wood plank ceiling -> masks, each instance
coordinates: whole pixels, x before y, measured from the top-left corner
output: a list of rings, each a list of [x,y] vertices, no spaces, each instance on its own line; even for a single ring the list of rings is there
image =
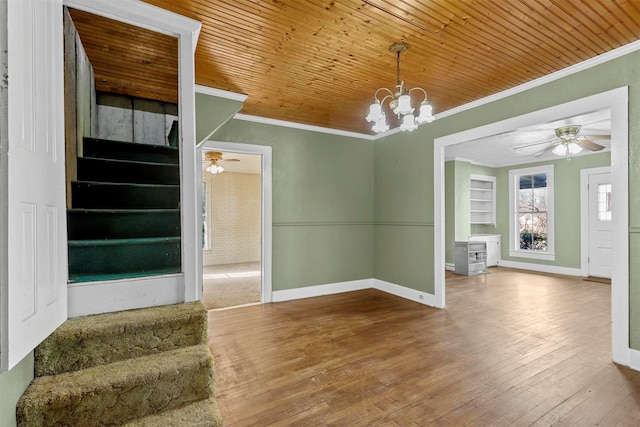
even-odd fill
[[[241,113],[355,132],[370,133],[370,126],[364,118],[375,90],[380,87],[394,88],[397,57],[387,49],[392,42],[405,41],[412,47],[402,55],[401,74],[409,87],[419,86],[426,90],[436,114],[530,81],[640,39],[640,2],[636,0],[481,0],[474,1],[429,0],[145,0],[150,3],[200,21],[203,25],[196,52],[196,82],[202,85],[248,95]],[[178,49],[162,36],[150,37],[139,29],[140,39],[127,31],[117,31],[97,25],[94,16],[79,31],[96,72],[96,79],[104,79],[112,91],[126,93],[136,77],[149,98],[172,100],[167,92],[175,93],[175,74],[171,75],[168,66]],[[120,61],[130,60],[144,70],[132,74]],[[118,51],[107,60],[99,57]]]

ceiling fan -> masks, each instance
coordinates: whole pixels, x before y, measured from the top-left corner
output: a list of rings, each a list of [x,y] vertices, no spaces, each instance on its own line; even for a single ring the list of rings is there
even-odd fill
[[[595,151],[599,151],[605,148],[603,145],[598,144],[593,141],[595,139],[610,139],[610,135],[592,135],[588,136],[578,135],[581,129],[581,125],[567,125],[555,129],[555,133],[558,139],[548,142],[540,142],[517,147],[513,148],[517,150],[548,143],[548,145],[533,155],[537,157],[549,151],[559,156],[566,156],[568,160],[572,154],[576,154],[584,149]]]
[[[223,153],[217,152],[209,151],[204,153],[203,160],[203,167],[206,171],[214,174],[218,173],[222,173],[225,169],[219,164],[225,162],[238,162],[241,160],[234,158],[223,158]]]

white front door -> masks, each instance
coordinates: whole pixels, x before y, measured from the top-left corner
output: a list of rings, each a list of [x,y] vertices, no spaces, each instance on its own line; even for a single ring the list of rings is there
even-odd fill
[[[588,275],[598,277],[611,278],[611,256],[613,239],[612,238],[612,217],[611,204],[612,190],[611,177],[610,173],[589,174],[588,184]]]
[[[12,368],[67,318],[67,245],[66,230],[64,112],[63,97],[63,37],[62,0],[9,0],[7,11],[7,42],[8,142],[6,152],[7,160],[6,203],[6,217],[0,215],[7,230],[6,238],[0,233],[3,256],[1,264],[7,266],[1,285],[3,305],[0,310],[1,338],[1,370]]]

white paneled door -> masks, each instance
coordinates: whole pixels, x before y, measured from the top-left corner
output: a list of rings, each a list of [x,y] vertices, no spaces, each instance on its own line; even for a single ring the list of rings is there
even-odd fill
[[[3,265],[7,266],[2,285],[3,308],[0,312],[2,317],[1,346],[1,365],[3,370],[12,368],[67,318],[67,297],[66,292],[67,270],[64,145],[63,54],[62,0],[7,0],[7,51],[8,73],[6,85],[8,89],[8,142],[6,151],[8,172],[6,212],[7,229]]]
[[[611,257],[613,240],[612,237],[612,186],[610,173],[599,173],[595,174],[590,174],[588,180],[588,214],[589,222],[588,237],[589,241],[588,248],[588,275],[598,277],[611,278]]]

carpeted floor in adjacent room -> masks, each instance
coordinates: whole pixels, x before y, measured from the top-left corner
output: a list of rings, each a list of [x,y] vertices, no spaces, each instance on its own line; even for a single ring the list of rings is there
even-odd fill
[[[231,264],[211,266],[204,266],[203,271],[203,304],[207,310],[223,308],[247,304],[260,302],[261,286],[261,262],[255,262],[253,263],[247,263]]]

